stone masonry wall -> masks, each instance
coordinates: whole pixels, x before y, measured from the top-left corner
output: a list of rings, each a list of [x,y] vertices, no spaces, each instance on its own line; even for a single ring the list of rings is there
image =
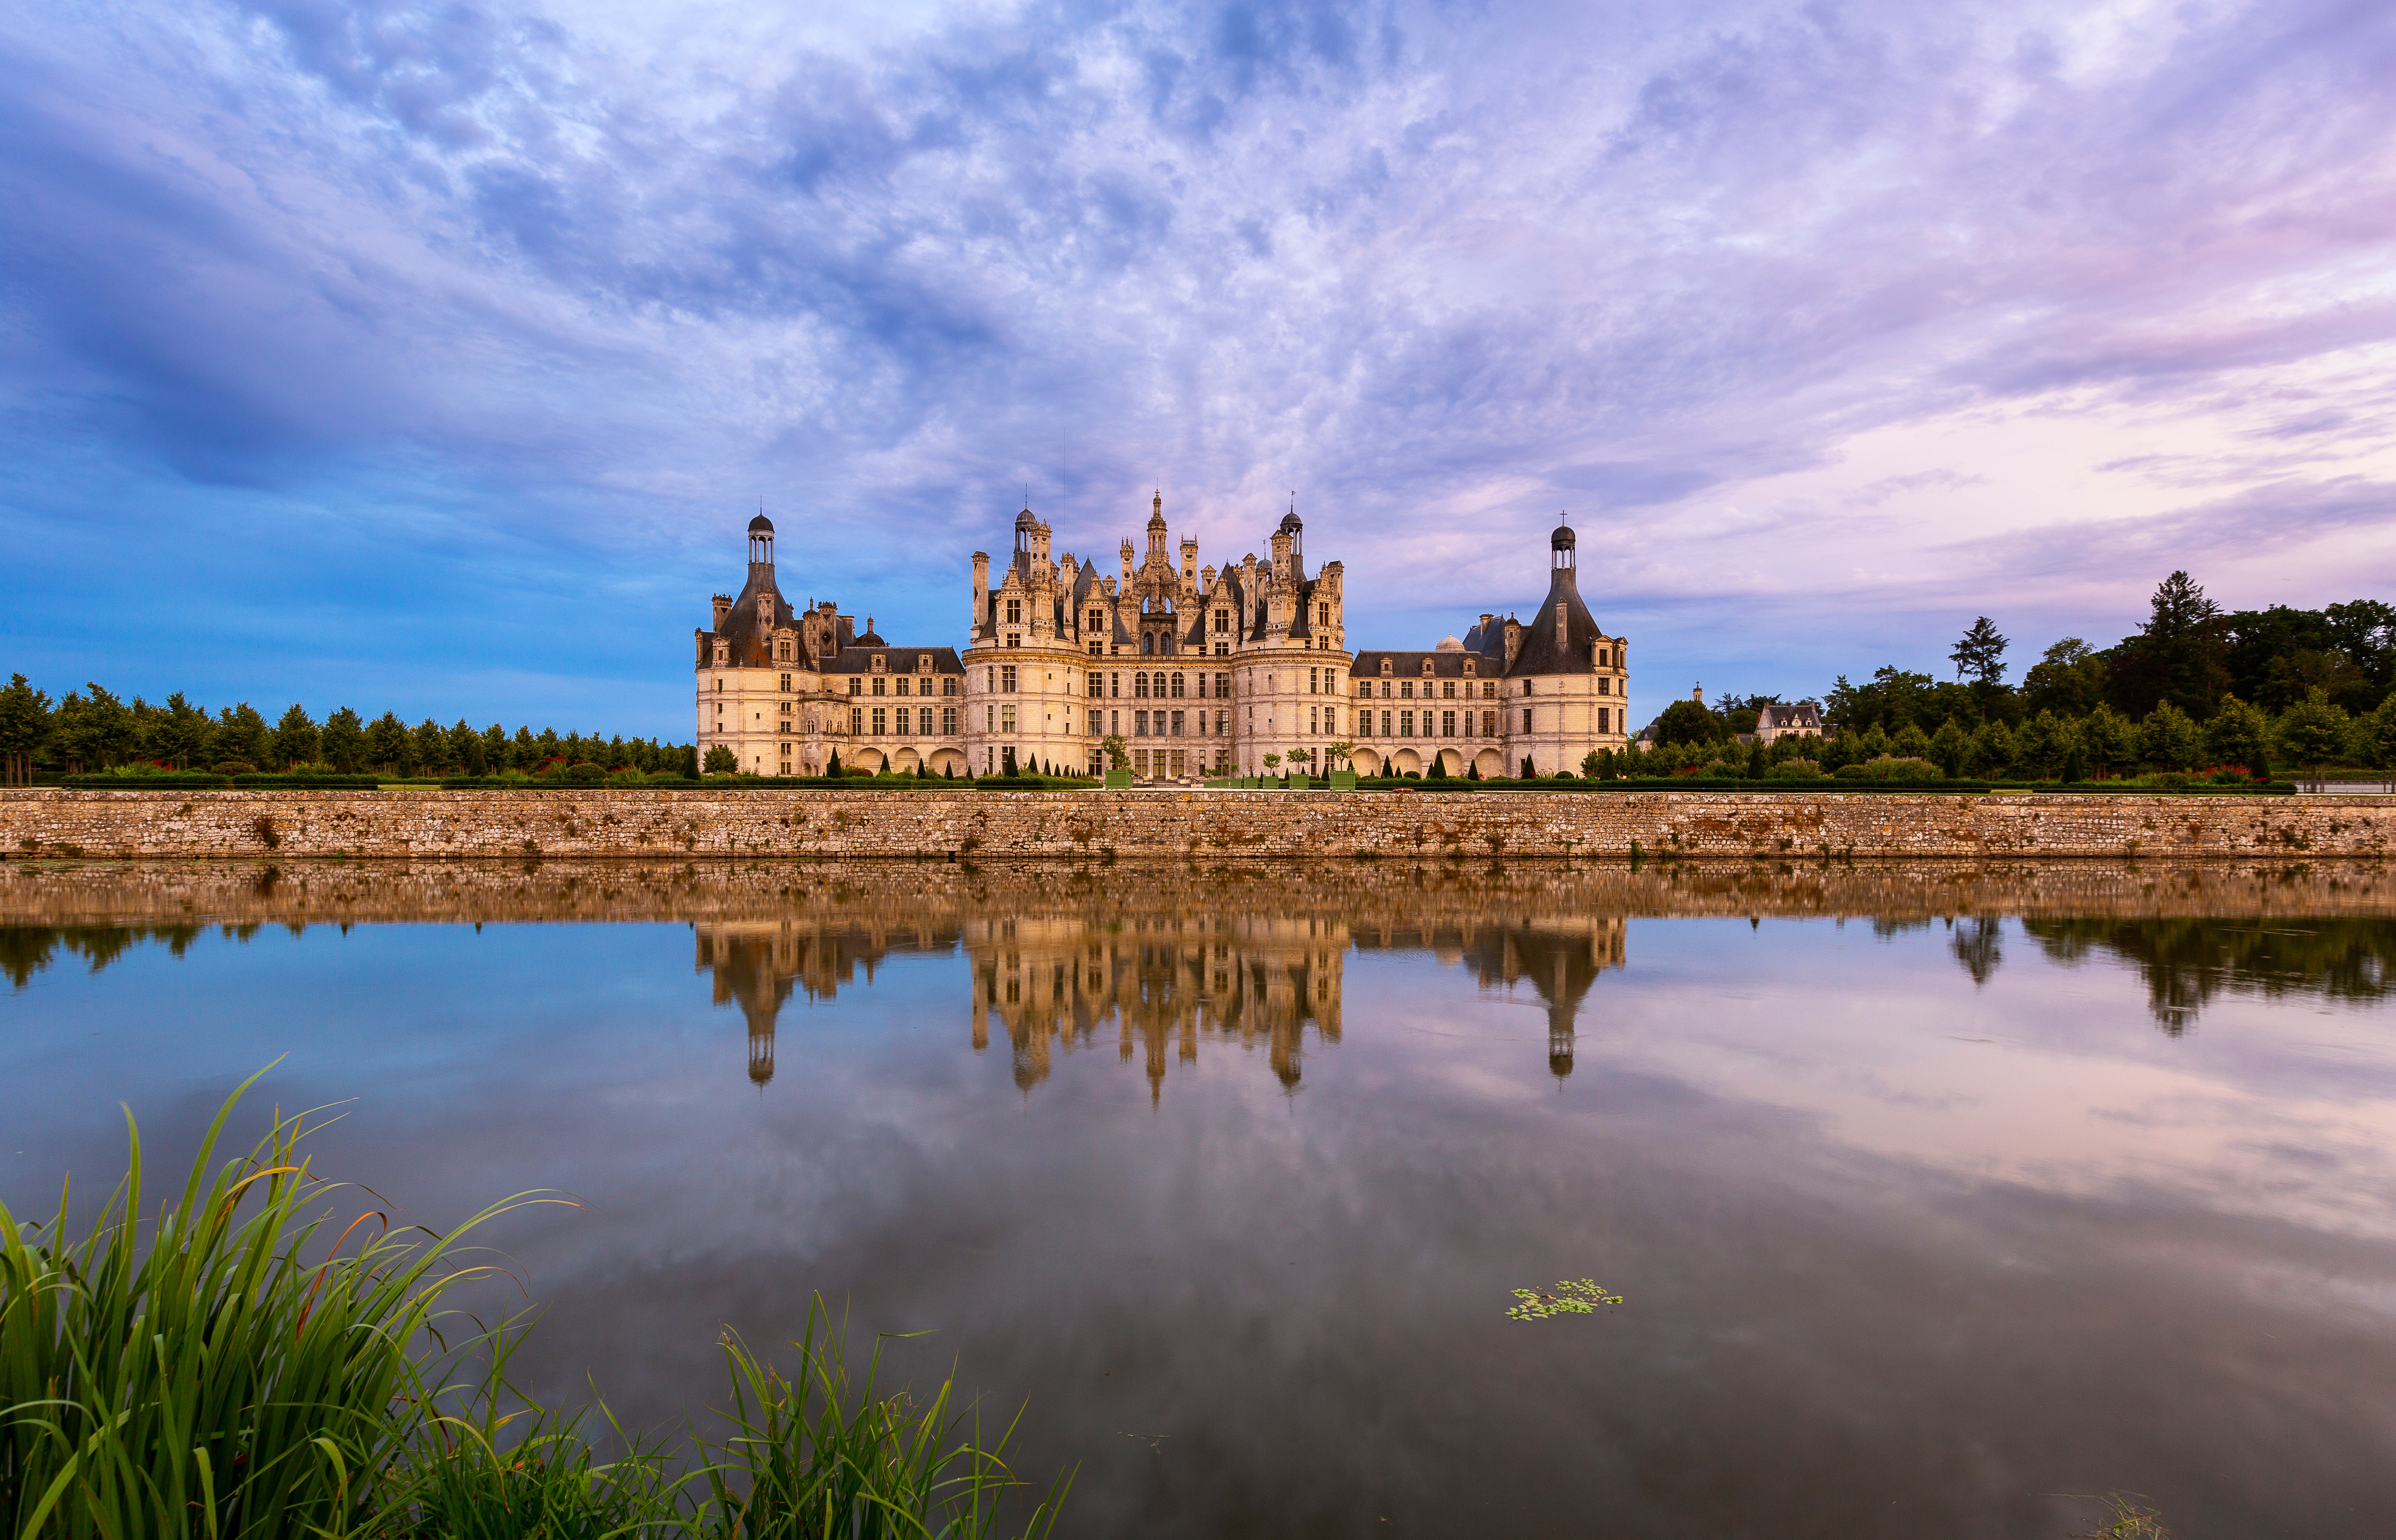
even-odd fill
[[[762,859],[618,860],[182,861],[19,860],[0,870],[0,921],[56,926],[685,921],[864,928],[878,946],[899,935],[952,943],[965,923],[1074,915],[1103,930],[1164,916],[1179,923],[1210,914],[1333,915],[1353,929],[1411,928],[1427,934],[1573,916],[1871,917],[1884,922],[2001,913],[2044,917],[2384,917],[2396,915],[2396,865],[2377,860],[1926,859],[1893,862],[1492,860],[1206,863],[1205,882],[1159,883],[1155,866],[1132,862],[934,863]]]
[[[848,790],[133,791],[41,789],[0,790],[0,856],[25,856],[350,858],[805,856],[860,858],[1285,858],[1626,856],[1750,858],[2009,857],[2384,857],[2396,827],[2396,803],[2373,799],[1757,792],[1404,792]]]

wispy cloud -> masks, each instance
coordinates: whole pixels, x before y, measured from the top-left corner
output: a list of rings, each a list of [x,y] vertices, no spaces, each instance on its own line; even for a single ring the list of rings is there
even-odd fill
[[[234,542],[250,557],[205,608],[172,600],[152,617],[212,680],[291,678],[330,690],[360,658],[417,663],[428,706],[484,685],[462,644],[426,643],[411,616],[480,617],[486,643],[537,650],[552,591],[579,591],[593,639],[572,657],[513,655],[499,711],[638,686],[643,726],[679,727],[680,635],[738,558],[727,533],[757,499],[792,523],[803,586],[930,635],[955,631],[964,552],[993,541],[1024,486],[1072,546],[1107,551],[1157,484],[1216,561],[1251,548],[1295,487],[1316,555],[1347,560],[1367,634],[1391,643],[1537,595],[1545,525],[1564,508],[1590,532],[1610,624],[1636,625],[1658,696],[1697,668],[1780,670],[1763,685],[1803,693],[1881,646],[1942,656],[1950,609],[2117,635],[2159,572],[2203,561],[2294,603],[2347,598],[2390,578],[2387,344],[2396,325],[2396,179],[2382,107],[2396,81],[2396,17],[2369,4],[2013,6],[1959,13],[1898,4],[1574,7],[1298,4],[663,8],[263,0],[159,9],[36,3],[0,19],[0,413],[10,537],[44,548],[2,632],[19,655],[75,675],[127,667],[75,621],[113,578],[108,550],[72,532],[104,517],[170,563]],[[333,511],[372,507],[380,578],[358,583]],[[276,620],[292,591],[321,592],[340,623],[293,632]]]

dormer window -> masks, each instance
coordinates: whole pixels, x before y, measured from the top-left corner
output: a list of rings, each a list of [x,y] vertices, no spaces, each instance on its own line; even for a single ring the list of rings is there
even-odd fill
[[[1384,657],[1380,664],[1380,671],[1384,676],[1391,675],[1393,671],[1393,660]]]
[[[928,673],[932,671],[933,662],[931,655],[925,654],[917,656],[916,666],[916,672],[921,673]]]
[[[1422,664],[1422,672],[1427,678],[1433,673],[1433,660],[1425,657]]]
[[[1022,605],[1019,600],[1010,599],[1005,602],[1005,620],[1011,624],[1020,624],[1022,619]]]
[[[880,674],[885,672],[885,655],[878,653],[872,656],[871,668],[873,673]]]
[[[1474,676],[1476,670],[1476,660],[1469,657],[1463,661],[1463,671],[1465,676],[1470,677]]]

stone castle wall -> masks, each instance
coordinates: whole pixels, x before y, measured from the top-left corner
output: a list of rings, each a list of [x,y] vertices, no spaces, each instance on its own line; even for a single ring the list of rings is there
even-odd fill
[[[0,790],[0,853],[9,856],[358,858],[548,857],[1142,858],[1224,860],[1629,856],[1750,859],[2386,856],[2396,824],[2396,803],[2357,798],[2145,797],[2117,794],[1916,794],[1796,792],[1365,792],[851,790],[133,791],[41,789]]]
[[[912,864],[888,861],[637,860],[290,862],[248,858],[205,861],[18,861],[0,870],[0,915],[10,923],[62,926],[462,923],[678,922],[859,931],[873,948],[953,946],[972,926],[1066,919],[1102,933],[1223,915],[1334,916],[1357,935],[1406,932],[1428,936],[1505,922],[1532,927],[1576,915],[1923,919],[1977,914],[2116,917],[2396,916],[2396,867],[2379,860],[1926,860],[1850,863],[1433,860],[1209,866],[1205,882],[1159,887],[1153,867],[1125,862]]]

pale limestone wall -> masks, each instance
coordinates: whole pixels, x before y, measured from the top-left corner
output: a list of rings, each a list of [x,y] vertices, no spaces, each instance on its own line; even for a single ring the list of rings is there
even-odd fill
[[[0,791],[0,851],[7,856],[451,857],[793,856],[912,858],[1080,856],[1334,859],[1371,856],[1622,856],[1637,843],[1648,856],[1776,859],[1992,856],[2384,856],[2396,826],[2396,804],[2346,798],[2179,798],[2117,795],[1955,795],[1800,792],[1368,792],[850,790],[808,789],[784,790],[274,791],[160,792],[14,790]]]

